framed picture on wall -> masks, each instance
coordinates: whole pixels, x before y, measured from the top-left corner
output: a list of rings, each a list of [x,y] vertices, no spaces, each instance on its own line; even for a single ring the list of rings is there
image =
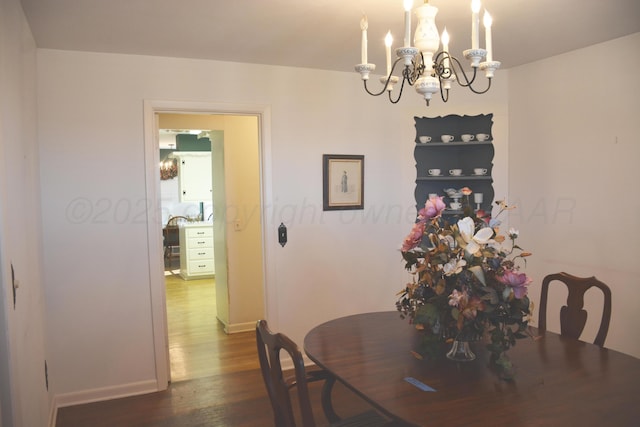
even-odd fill
[[[355,210],[364,208],[364,155],[343,155],[325,154],[323,157],[323,210]]]

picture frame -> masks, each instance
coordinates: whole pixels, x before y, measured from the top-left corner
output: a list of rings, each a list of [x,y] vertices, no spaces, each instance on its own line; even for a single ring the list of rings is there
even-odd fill
[[[323,154],[323,211],[338,210],[353,210],[364,209],[364,155],[349,155]]]

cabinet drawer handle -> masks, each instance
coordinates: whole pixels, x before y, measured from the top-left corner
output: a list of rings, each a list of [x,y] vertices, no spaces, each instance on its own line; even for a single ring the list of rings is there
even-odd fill
[[[203,252],[199,252],[198,255],[204,255],[207,253]]]

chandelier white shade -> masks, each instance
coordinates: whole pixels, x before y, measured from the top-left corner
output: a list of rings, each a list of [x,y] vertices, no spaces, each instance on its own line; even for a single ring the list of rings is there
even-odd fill
[[[389,32],[385,38],[386,74],[379,79],[383,87],[377,92],[372,92],[368,87],[368,81],[371,73],[376,69],[376,65],[368,63],[368,51],[367,39],[368,21],[366,15],[361,18],[360,27],[362,32],[361,53],[361,63],[354,67],[361,76],[366,92],[376,97],[387,92],[390,101],[395,104],[400,100],[405,84],[413,86],[417,93],[423,96],[428,106],[433,94],[440,92],[442,101],[447,102],[452,83],[456,82],[459,86],[467,88],[478,95],[490,90],[492,79],[496,70],[500,67],[500,62],[493,61],[491,25],[493,19],[485,9],[483,20],[485,37],[484,49],[480,47],[480,14],[481,4],[480,0],[471,0],[471,48],[462,53],[471,66],[470,77],[464,70],[460,60],[450,54],[449,49],[450,36],[445,27],[441,38],[435,20],[439,9],[429,4],[428,0],[414,10],[418,22],[414,34],[414,44],[411,45],[412,14],[413,0],[404,0],[404,46],[395,49],[396,58],[392,63],[391,56],[392,38]],[[483,89],[478,89],[478,69],[485,72],[486,82]],[[401,79],[393,74],[398,67],[402,82],[397,94],[393,95],[394,88]]]

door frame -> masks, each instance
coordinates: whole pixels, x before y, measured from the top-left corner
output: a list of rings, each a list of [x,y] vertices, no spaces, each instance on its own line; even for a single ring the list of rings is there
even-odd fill
[[[202,102],[159,100],[144,100],[144,136],[145,172],[147,207],[147,226],[149,281],[157,390],[166,390],[170,381],[170,363],[164,273],[162,236],[160,232],[162,219],[161,214],[160,181],[158,170],[159,159],[157,114],[167,113],[200,114],[252,115],[258,118],[258,138],[260,165],[260,177],[262,236],[264,311],[266,318],[273,318],[272,313],[276,314],[275,299],[268,291],[270,283],[275,283],[275,263],[269,262],[276,246],[277,238],[277,228],[269,226],[269,222],[265,217],[267,211],[264,207],[273,205],[271,148],[270,109],[269,105],[253,104],[226,104]]]

